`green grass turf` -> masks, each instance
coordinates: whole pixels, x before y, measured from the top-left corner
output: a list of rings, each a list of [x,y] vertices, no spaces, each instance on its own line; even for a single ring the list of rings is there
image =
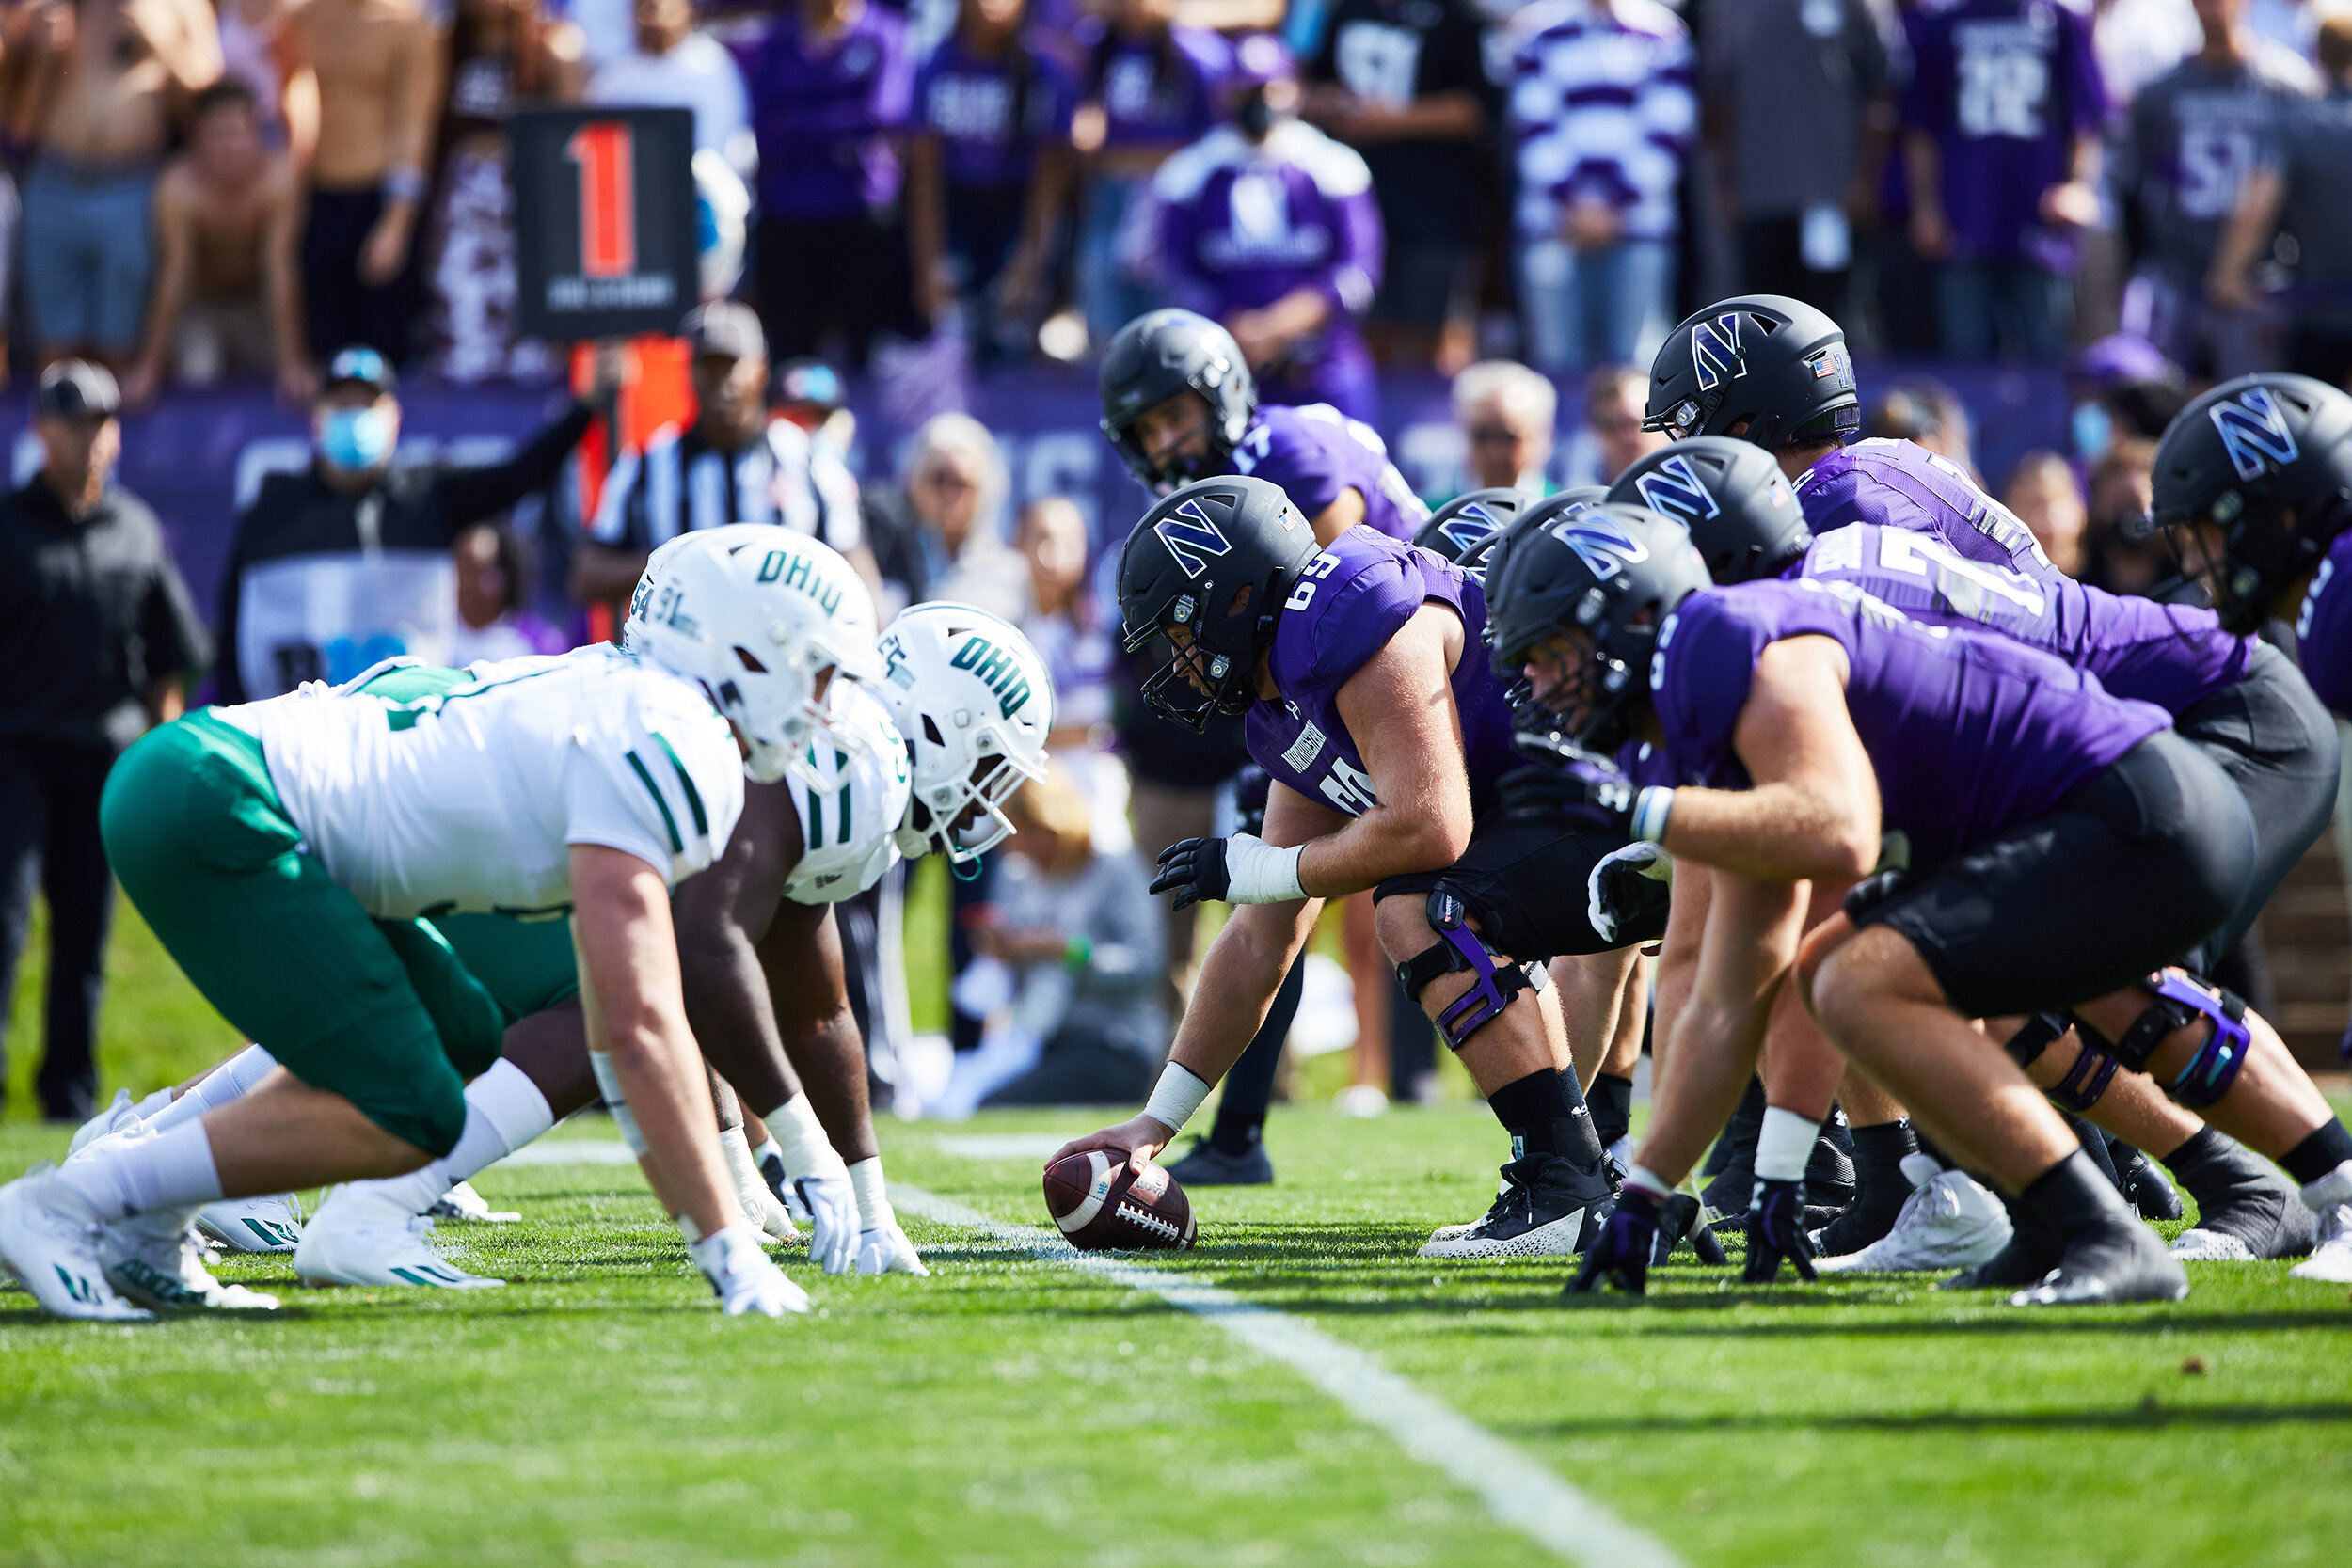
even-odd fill
[[[0,1295],[0,1563],[1498,1563],[1539,1560],[1535,1550],[1288,1370],[1238,1350],[1210,1323],[970,1234],[910,1221],[936,1277],[827,1280],[792,1262],[820,1315],[782,1323],[721,1320],[632,1170],[572,1165],[489,1172],[478,1185],[523,1225],[444,1227],[468,1265],[517,1280],[499,1292],[304,1291],[271,1259],[224,1265],[225,1275],[284,1287],[279,1315],[106,1327],[40,1321],[23,1293]],[[1200,1194],[1201,1247],[1174,1262],[1365,1350],[1666,1540],[1694,1563],[2343,1563],[2352,1534],[2352,1311],[2344,1288],[2285,1282],[2283,1266],[2191,1265],[2197,1293],[2180,1306],[2030,1315],[1903,1281],[1756,1291],[1695,1266],[1667,1270],[1648,1305],[1563,1306],[1558,1265],[1442,1267],[1410,1256],[1426,1227],[1479,1210],[1498,1135],[1473,1106],[1351,1121],[1313,1110],[1279,1111],[1269,1133],[1279,1186]],[[1043,1223],[1034,1162],[960,1158],[940,1137],[1083,1129],[1083,1116],[1033,1114],[884,1131],[894,1177],[1012,1221]],[[0,1162],[57,1151],[62,1136],[24,1127],[0,1132]]]

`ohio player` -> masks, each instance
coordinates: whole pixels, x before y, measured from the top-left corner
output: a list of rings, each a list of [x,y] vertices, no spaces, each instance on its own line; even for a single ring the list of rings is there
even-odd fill
[[[1917,624],[1849,585],[1811,579],[1713,588],[1686,531],[1653,513],[1612,505],[1514,548],[1497,592],[1496,641],[1586,749],[1646,741],[1637,788],[1609,768],[1584,766],[1553,796],[1576,820],[1607,819],[1716,872],[1700,971],[1674,1037],[1658,1109],[1618,1207],[1575,1283],[1586,1290],[1610,1277],[1640,1290],[1663,1198],[1728,1114],[1753,1062],[1778,976],[1796,959],[1808,880],[1869,880],[1805,942],[1799,977],[1809,1006],[1840,1049],[1924,1118],[1940,1141],[2017,1196],[2020,1228],[2052,1235],[2059,1261],[2017,1305],[2176,1299],[2187,1290],[2180,1264],[2094,1168],[2056,1112],[1972,1019],[2070,1010],[2126,1057],[2259,1144],[2289,1135],[2289,1169],[2352,1161],[2352,1140],[2274,1039],[2230,1027],[2203,1006],[2176,1026],[2130,1029],[2149,1008],[2137,983],[2229,918],[2255,873],[2254,830],[2229,778],[2152,705],[2112,697],[2068,664],[2005,638]],[[1909,868],[1875,877],[1885,828],[1904,835]],[[1778,1247],[1789,1232],[1767,1217],[1767,1242]]]
[[[318,688],[256,705],[202,710],[147,736],[117,764],[102,809],[110,859],[129,895],[199,990],[280,1064],[253,1093],[159,1135],[142,1126],[89,1145],[73,1164],[0,1188],[0,1258],[51,1312],[76,1317],[143,1316],[116,1291],[175,1306],[219,1296],[187,1240],[195,1209],[224,1197],[402,1173],[453,1151],[466,1125],[463,1080],[496,1060],[502,1030],[498,1006],[418,917],[452,910],[570,915],[595,1072],[647,1176],[728,1313],[805,1311],[807,1298],[766,1259],[730,1193],[675,966],[669,888],[723,854],[741,809],[745,778],[777,780],[827,730],[835,676],[879,673],[871,656],[836,655],[799,633],[832,583],[778,552],[714,548],[680,558],[653,613],[663,633],[635,657],[606,646],[507,666],[504,677],[409,705]]]
[[[1424,1256],[1484,1257],[1569,1253],[1588,1213],[1609,1201],[1612,1180],[1568,1061],[1557,1008],[1529,969],[1559,952],[1591,952],[1642,939],[1636,930],[1606,942],[1588,927],[1581,901],[1557,897],[1624,840],[1568,829],[1524,830],[1491,810],[1498,777],[1523,765],[1512,749],[1512,720],[1484,648],[1484,595],[1458,567],[1362,527],[1320,548],[1307,520],[1275,485],[1250,477],[1199,481],[1161,501],[1136,527],[1121,557],[1119,580],[1126,641],[1136,648],[1165,635],[1176,655],[1143,684],[1143,699],[1170,719],[1200,727],[1216,713],[1242,714],[1250,754],[1272,777],[1263,835],[1187,840],[1163,854],[1156,890],[1239,906],[1210,948],[1162,1078],[1142,1116],[1064,1147],[1149,1156],[1167,1144],[1240,1054],[1328,897],[1371,889],[1378,936],[1408,992],[1438,1023],[1512,1137],[1513,1154],[1493,1207],[1468,1233],[1431,1241]]]
[[[1849,523],[1814,538],[1771,455],[1730,438],[1694,436],[1629,467],[1615,493],[1685,523],[1717,586],[1772,578],[1808,578],[1852,587],[1924,625],[1991,631],[2040,649],[2096,676],[2111,695],[2151,702],[2173,715],[2175,731],[2201,747],[2237,786],[2256,822],[2258,867],[2244,899],[2201,951],[2223,951],[2249,924],[2330,811],[2337,763],[2333,730],[2283,655],[2223,630],[2212,611],[2108,594],[2052,572],[2043,578],[1965,560],[1931,533],[1871,523]],[[2165,1098],[2144,1075],[2119,1072],[2113,1053],[2067,1041],[2066,1020],[2004,1021],[1997,1028],[2013,1056],[2059,1105],[2163,1157],[2200,1200],[2200,1223],[2173,1246],[2185,1258],[2246,1259],[2298,1255],[2312,1246],[2311,1213],[2263,1163]],[[1948,1201],[1909,1204],[1912,1227],[1846,1257],[1814,1240],[1844,1267],[1935,1267],[1987,1259],[1959,1256],[1952,1220],[1977,1211],[1961,1172],[1936,1175]],[[1776,1079],[1810,1073],[1817,1115],[1838,1080],[1836,1053],[1800,1022],[1775,1036],[1775,1050],[1801,1054],[1809,1043],[1829,1060],[1819,1067],[1782,1061]],[[1704,871],[1683,881],[1670,933],[1705,918]],[[1816,888],[1808,924],[1826,920],[1837,902]]]

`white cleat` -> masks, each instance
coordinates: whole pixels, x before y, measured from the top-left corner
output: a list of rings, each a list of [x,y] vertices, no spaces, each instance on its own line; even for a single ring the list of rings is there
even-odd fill
[[[2192,1227],[2177,1234],[2169,1248],[2174,1258],[2185,1260],[2247,1262],[2258,1260],[2252,1249],[2239,1237],[2224,1232],[2205,1230]]]
[[[894,1216],[879,1227],[863,1230],[860,1237],[856,1263],[857,1272],[862,1275],[876,1275],[897,1273],[928,1277],[930,1271]]]
[[[2008,1244],[2013,1227],[1999,1197],[1960,1171],[1945,1169],[1931,1156],[1915,1153],[1904,1157],[1900,1168],[1914,1186],[1890,1233],[1857,1252],[1815,1261],[1820,1272],[1904,1272],[1967,1268],[1989,1260]]]
[[[447,1219],[476,1223],[503,1224],[518,1223],[521,1217],[519,1212],[493,1211],[469,1182],[461,1180],[454,1184],[425,1212],[428,1216],[437,1220]]]
[[[457,1268],[427,1244],[435,1222],[373,1194],[340,1187],[329,1192],[305,1228],[293,1259],[295,1273],[305,1283],[399,1287],[405,1286],[463,1290],[504,1287],[504,1280],[472,1275]]]
[[[100,1251],[107,1278],[124,1297],[154,1309],[275,1310],[279,1298],[235,1284],[225,1284],[209,1273],[199,1252],[194,1232],[183,1209],[127,1219],[103,1227]]]
[[[1374,1118],[1385,1115],[1391,1106],[1388,1095],[1377,1085],[1357,1084],[1342,1088],[1334,1097],[1333,1106],[1341,1115],[1359,1118]]]
[[[788,1313],[804,1314],[810,1310],[809,1297],[761,1251],[756,1235],[748,1226],[728,1227],[688,1249],[717,1294],[725,1316],[759,1315],[778,1319]]]
[[[1435,1256],[1428,1250],[1440,1243],[1457,1241],[1476,1229],[1484,1221],[1483,1215],[1480,1220],[1441,1226],[1434,1229],[1422,1250],[1422,1256]],[[1498,1188],[1498,1198],[1508,1193],[1510,1184],[1502,1181]]]
[[[286,1253],[294,1251],[302,1241],[304,1218],[300,1200],[292,1192],[222,1200],[200,1209],[195,1222],[199,1232],[231,1253]]]
[[[2352,1285],[2352,1203],[2339,1202],[2330,1206],[2318,1216],[2316,1243],[2311,1257],[2289,1271],[2289,1277],[2301,1280]]]
[[[0,1188],[0,1263],[51,1313],[61,1318],[105,1321],[144,1321],[152,1315],[119,1297],[106,1279],[101,1251],[104,1227],[87,1201],[51,1170],[40,1169]]]
[[[69,1161],[89,1144],[99,1138],[135,1124],[139,1120],[133,1106],[132,1097],[127,1089],[119,1089],[113,1101],[79,1127],[72,1137],[67,1157]]]

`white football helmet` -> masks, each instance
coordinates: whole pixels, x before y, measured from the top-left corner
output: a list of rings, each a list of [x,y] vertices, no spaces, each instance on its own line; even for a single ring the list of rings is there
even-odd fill
[[[624,649],[700,681],[745,740],[745,773],[756,783],[775,783],[788,772],[818,783],[811,751],[822,731],[836,750],[865,744],[852,725],[833,733],[837,677],[873,684],[882,673],[875,644],[876,617],[866,587],[841,555],[808,536],[774,525],[738,524],[682,534],[653,553],[634,593],[622,643]]]
[[[1035,649],[1013,626],[984,610],[950,601],[914,605],[895,618],[880,644],[884,673],[877,688],[908,744],[913,765],[913,796],[896,841],[910,860],[937,849],[958,866],[974,862],[1014,832],[1000,804],[1025,780],[1045,777],[1045,745],[1052,727],[1054,700],[1050,677]]]

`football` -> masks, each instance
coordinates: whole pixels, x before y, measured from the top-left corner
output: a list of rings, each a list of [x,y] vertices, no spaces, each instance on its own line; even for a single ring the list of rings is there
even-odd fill
[[[1044,1175],[1043,1187],[1048,1212],[1072,1245],[1081,1250],[1180,1249],[1193,1245],[1197,1224],[1184,1190],[1165,1168],[1141,1158],[1120,1164],[1101,1150],[1090,1150],[1058,1160]]]

